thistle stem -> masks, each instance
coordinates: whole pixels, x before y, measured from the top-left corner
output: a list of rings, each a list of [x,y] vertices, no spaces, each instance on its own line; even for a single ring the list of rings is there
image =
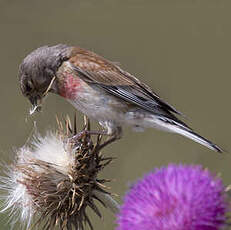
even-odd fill
[[[115,214],[117,214],[119,211],[119,206],[118,202],[113,199],[111,195],[103,192],[97,191],[99,190],[94,190],[93,192],[95,196],[97,196],[106,206],[108,208]]]

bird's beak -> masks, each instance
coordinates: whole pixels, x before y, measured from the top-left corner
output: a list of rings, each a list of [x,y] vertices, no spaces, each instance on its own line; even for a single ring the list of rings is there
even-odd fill
[[[42,108],[41,103],[42,105],[42,99],[40,99],[37,97],[30,97],[29,99],[32,105],[32,108],[30,110],[30,115],[34,114],[34,112],[40,112]]]

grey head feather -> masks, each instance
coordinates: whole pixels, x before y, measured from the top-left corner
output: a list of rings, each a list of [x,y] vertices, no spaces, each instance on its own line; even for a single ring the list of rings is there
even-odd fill
[[[39,48],[35,50],[25,57],[22,63],[19,68],[19,78],[21,90],[24,95],[28,97],[33,97],[37,96],[43,92],[49,84],[51,80],[55,75],[57,70],[61,66],[64,61],[68,60],[71,52],[72,47],[62,44],[54,46],[44,46]]]

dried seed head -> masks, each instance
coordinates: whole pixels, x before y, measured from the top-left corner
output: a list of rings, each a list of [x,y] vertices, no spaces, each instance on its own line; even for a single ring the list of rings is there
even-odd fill
[[[6,176],[1,179],[3,183],[0,188],[6,192],[4,211],[11,210],[11,224],[17,221],[14,217],[18,217],[22,223],[27,223],[27,227],[33,228],[39,226],[43,229],[53,229],[58,226],[61,229],[74,229],[83,230],[86,223],[93,229],[92,225],[86,213],[86,208],[89,207],[100,217],[102,217],[94,201],[97,200],[104,204],[104,201],[96,194],[102,194],[109,195],[104,189],[104,183],[108,181],[103,179],[98,179],[98,174],[105,166],[111,162],[112,158],[104,158],[100,153],[101,145],[101,138],[99,135],[95,144],[91,137],[85,130],[89,130],[89,126],[86,122],[85,129],[79,134],[76,133],[76,123],[73,130],[71,127],[70,121],[66,118],[66,128],[63,128],[62,123],[58,121],[59,129],[56,133],[50,132],[44,137],[37,135],[34,139],[31,146],[24,146],[17,152],[15,162],[10,166]]]

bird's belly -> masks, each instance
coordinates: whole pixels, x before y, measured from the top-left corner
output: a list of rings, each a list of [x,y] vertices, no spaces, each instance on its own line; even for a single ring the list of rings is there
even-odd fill
[[[67,99],[72,105],[84,114],[91,118],[92,118],[99,121],[113,121],[117,123],[118,125],[124,122],[121,121],[124,119],[124,113],[127,107],[127,105],[114,97],[106,93],[93,89],[90,87],[86,90],[80,92],[76,95],[75,99]]]
[[[84,92],[78,94],[78,96],[74,99],[67,99],[71,104],[81,112],[89,117],[101,122],[108,121],[112,122],[116,126],[121,126],[123,125],[128,126],[132,126],[136,131],[140,131],[146,128],[150,128],[150,127],[154,128],[163,129],[163,127],[158,123],[160,123],[156,116],[136,107],[131,108],[126,105],[123,101],[105,93],[100,92],[88,89]]]

